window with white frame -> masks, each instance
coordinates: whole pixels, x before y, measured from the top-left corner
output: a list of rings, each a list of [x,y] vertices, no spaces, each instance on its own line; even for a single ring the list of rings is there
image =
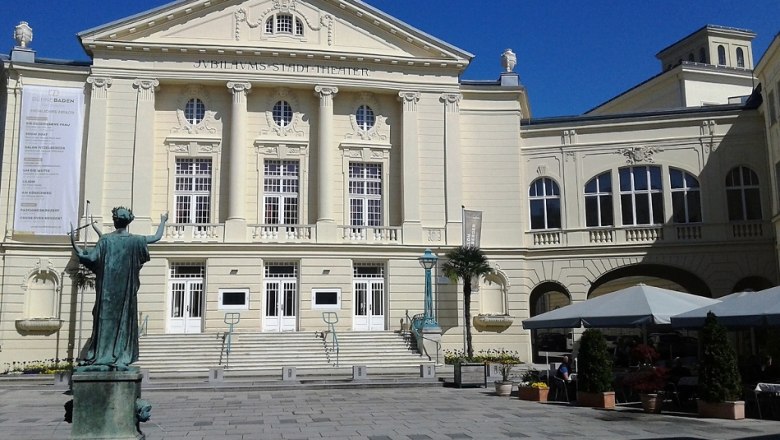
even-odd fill
[[[586,226],[591,227],[597,227],[612,226],[614,222],[612,195],[611,171],[607,171],[593,178],[585,184],[585,204]]]
[[[556,229],[561,227],[561,202],[559,185],[549,178],[540,178],[532,182],[529,191],[529,199],[531,222],[531,230],[546,229]]]
[[[673,217],[673,223],[702,223],[700,186],[698,180],[691,174],[679,169],[671,168],[669,170]]]
[[[185,103],[184,113],[186,121],[190,124],[196,125],[203,121],[205,115],[206,109],[205,105],[202,100],[196,98],[192,98]]]
[[[729,221],[736,221],[761,220],[762,214],[760,197],[759,180],[757,175],[752,169],[743,166],[739,166],[732,169],[728,174],[726,180],[726,189]]]
[[[293,117],[293,111],[291,105],[287,101],[281,100],[274,105],[272,112],[273,120],[276,125],[280,127],[284,127],[288,126],[291,122]]]
[[[266,21],[265,26],[265,33],[272,35],[288,35],[303,36],[304,28],[302,20],[290,14],[282,13],[270,16]]]
[[[298,195],[299,191],[299,162],[288,160],[275,160],[265,159],[264,164],[264,224],[273,224],[296,225],[299,221]]]
[[[721,65],[726,65],[726,53],[725,48],[722,44],[717,47],[718,59],[718,64]]]
[[[366,105],[360,105],[356,112],[356,121],[358,126],[360,130],[367,131],[371,129],[375,124],[375,115],[373,110],[370,106]]]
[[[175,223],[184,224],[205,224],[210,223],[211,217],[212,162],[211,158],[176,158],[175,165],[175,188],[174,192],[175,206]]]
[[[382,225],[382,165],[377,163],[357,163],[351,162],[349,165],[349,194],[350,216],[350,225],[355,226],[373,226],[378,227]]]
[[[623,225],[637,225],[662,224],[664,220],[663,215],[663,198],[660,166],[633,166],[619,169],[621,208]]]

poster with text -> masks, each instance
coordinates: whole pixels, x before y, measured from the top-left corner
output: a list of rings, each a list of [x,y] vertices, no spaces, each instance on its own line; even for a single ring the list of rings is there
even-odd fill
[[[16,232],[44,235],[60,235],[69,232],[71,224],[78,225],[78,212],[80,164],[84,119],[84,89],[40,86],[24,86],[22,92],[18,165],[15,206],[14,228]]]

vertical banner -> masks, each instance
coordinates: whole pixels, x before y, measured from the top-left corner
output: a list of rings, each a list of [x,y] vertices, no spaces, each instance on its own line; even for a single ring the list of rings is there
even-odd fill
[[[41,235],[59,235],[69,232],[71,224],[78,225],[78,212],[80,165],[84,118],[84,89],[40,86],[24,86],[22,92],[18,167],[16,187],[14,231]]]
[[[480,244],[482,220],[482,211],[464,210],[463,211],[463,246],[480,248]]]

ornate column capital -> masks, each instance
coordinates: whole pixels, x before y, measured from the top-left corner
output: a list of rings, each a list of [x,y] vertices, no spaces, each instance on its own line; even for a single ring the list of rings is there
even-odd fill
[[[455,113],[459,111],[459,103],[462,99],[463,94],[457,93],[443,93],[441,96],[442,101],[445,103],[445,111]]]
[[[417,111],[417,104],[419,101],[421,96],[420,92],[414,91],[400,91],[398,95],[400,100],[403,102],[403,111]]]
[[[326,86],[316,85],[314,91],[315,89],[315,95],[319,97],[320,99],[321,106],[331,106],[332,104],[333,98],[339,91],[337,87],[333,86]]]
[[[87,83],[92,84],[92,96],[96,98],[106,98],[108,90],[112,84],[112,79],[108,77],[103,77],[91,76],[87,78]]]
[[[139,99],[145,101],[152,100],[155,92],[159,85],[159,81],[157,79],[145,78],[138,78],[133,82],[133,86],[138,90]]]
[[[233,95],[234,98],[234,102],[239,102],[243,100],[250,91],[252,86],[250,82],[228,81],[226,85]]]

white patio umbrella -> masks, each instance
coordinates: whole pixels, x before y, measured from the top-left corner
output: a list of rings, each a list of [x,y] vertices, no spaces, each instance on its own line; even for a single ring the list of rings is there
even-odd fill
[[[673,327],[695,328],[703,326],[708,312],[712,311],[717,317],[718,323],[727,327],[743,327],[780,326],[780,286],[754,292],[740,292],[723,297],[721,302],[706,306],[673,316],[671,319]]]
[[[653,324],[670,324],[670,317],[684,312],[720,302],[719,300],[641,284],[630,287],[567,306],[526,319],[522,323],[525,329],[567,328],[592,327],[610,328],[643,327]]]

